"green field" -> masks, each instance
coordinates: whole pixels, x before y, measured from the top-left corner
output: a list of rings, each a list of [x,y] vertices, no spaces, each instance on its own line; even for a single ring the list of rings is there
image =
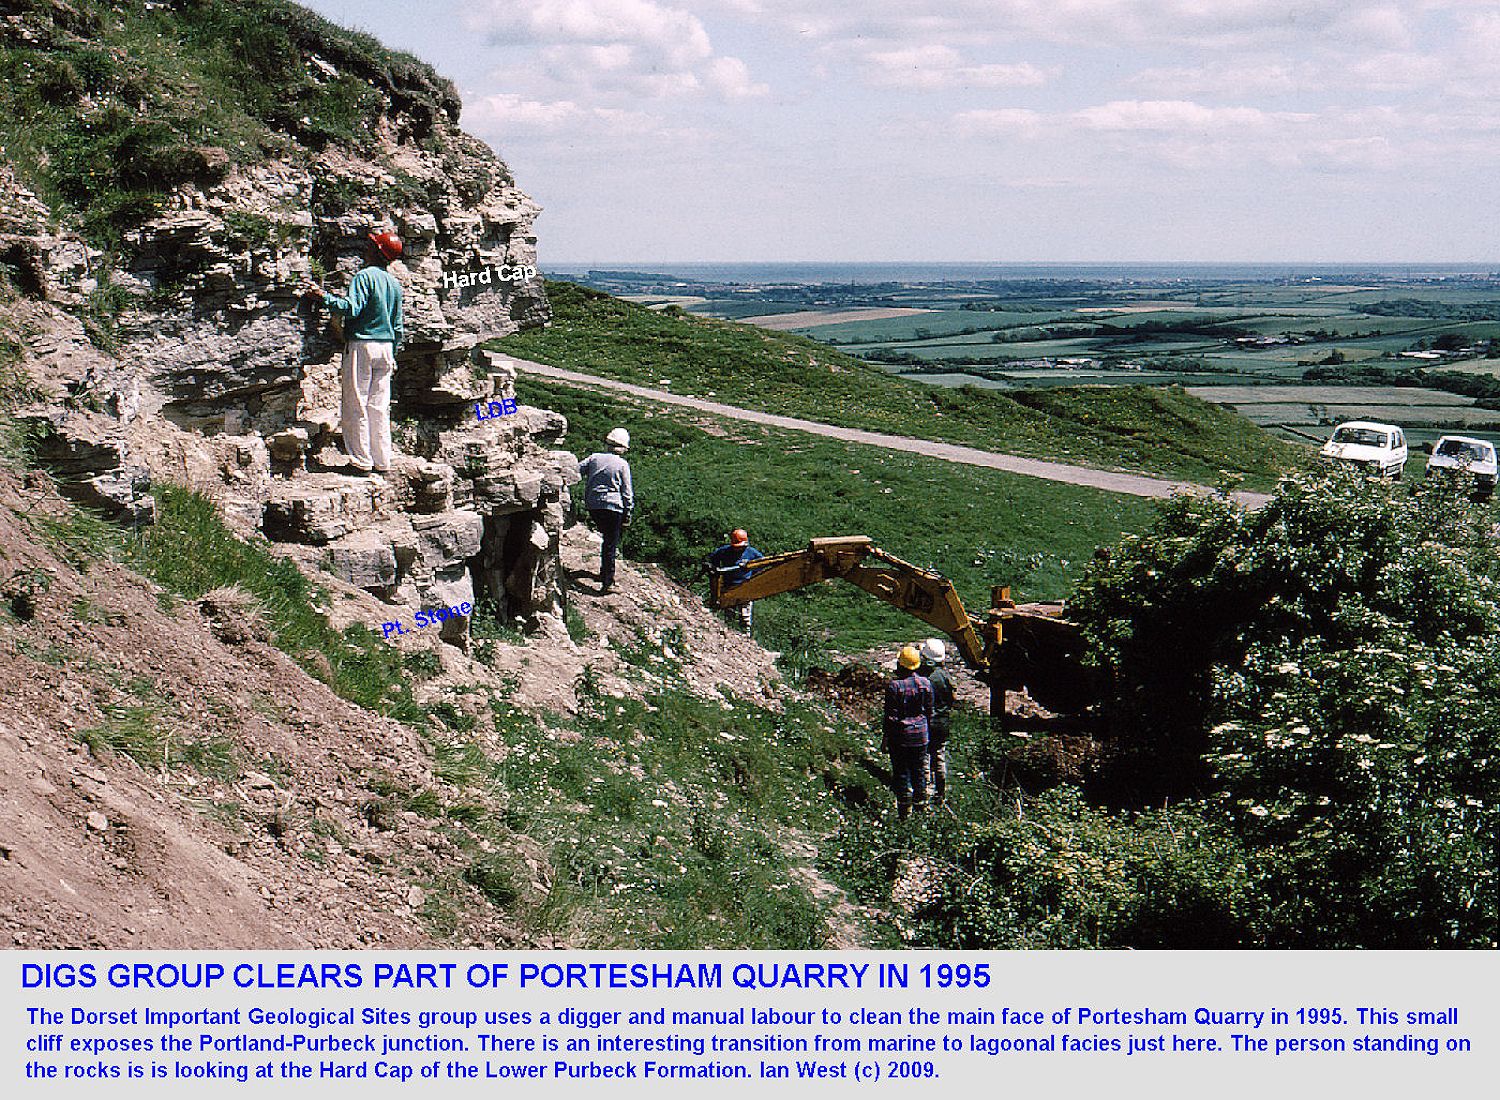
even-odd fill
[[[880,366],[906,380],[951,389],[974,382],[1015,396],[1018,390],[1077,386],[1184,385],[1189,393],[1221,405],[1289,440],[1322,435],[1343,419],[1375,418],[1402,425],[1415,443],[1428,442],[1447,431],[1500,432],[1500,413],[1480,406],[1500,402],[1500,395],[1455,385],[1452,375],[1500,375],[1500,315],[1500,288],[1489,276],[1374,276],[1344,283],[1307,280],[1217,283],[1198,279],[1067,284],[1068,295],[1039,283],[1033,296],[1008,292],[1006,283],[989,284],[996,293],[988,299],[929,298],[944,308],[918,315],[804,328],[796,331]],[[1399,385],[1375,387],[1325,377],[1329,367],[1371,368]],[[1427,375],[1434,372],[1451,376],[1428,386]],[[853,299],[841,299],[828,309],[848,309]]]
[[[746,317],[761,316],[804,311],[807,307],[807,303],[758,300],[740,302],[717,300],[700,303],[692,308],[692,312],[727,320],[738,320]]]
[[[798,330],[822,341],[832,343],[878,343],[882,341],[918,341],[924,332],[935,338],[951,338],[971,329],[990,333],[1020,326],[1036,325],[1069,319],[1069,312],[1049,309],[1041,312],[994,313],[963,310],[945,310],[907,316],[865,321],[853,321]]]
[[[896,376],[901,378],[922,383],[953,388],[971,386],[983,389],[1005,389],[1014,388],[1014,383],[1002,379],[990,378],[975,374],[956,372],[942,372],[938,371],[919,374],[904,373]]]
[[[573,284],[548,283],[555,319],[549,327],[518,334],[493,344],[498,350],[563,368],[713,399],[737,406],[910,437],[951,442],[999,452],[1217,483],[1226,472],[1265,487],[1298,461],[1300,452],[1262,433],[1240,417],[1171,387],[1076,388],[1059,397],[974,388],[953,390],[916,383],[804,338],[722,321],[657,312]]]
[[[1227,385],[1193,385],[1189,390],[1197,397],[1229,407],[1256,424],[1291,439],[1326,438],[1338,423],[1359,419],[1399,424],[1404,430],[1413,454],[1408,470],[1419,470],[1425,463],[1425,455],[1417,455],[1417,449],[1445,434],[1465,434],[1500,442],[1500,410],[1478,407],[1473,398],[1421,387],[1340,386],[1311,384],[1251,386]]]

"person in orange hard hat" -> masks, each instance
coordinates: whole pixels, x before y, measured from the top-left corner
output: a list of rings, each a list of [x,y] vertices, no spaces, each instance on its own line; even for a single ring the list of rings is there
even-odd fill
[[[710,570],[722,576],[725,587],[732,587],[743,583],[752,574],[746,566],[751,562],[762,559],[764,555],[750,544],[747,531],[736,528],[730,535],[729,542],[715,549],[709,556],[708,563]],[[731,621],[736,622],[748,634],[752,632],[753,622],[753,600],[729,609]]]
[[[899,651],[895,677],[887,684],[883,722],[882,748],[890,755],[893,787],[897,799],[899,820],[906,820],[915,809],[918,814],[924,812],[927,804],[928,745],[930,724],[934,711],[934,694],[930,682],[918,672],[922,657],[914,646],[907,645]]]
[[[395,366],[395,352],[403,338],[403,293],[401,285],[388,270],[390,264],[402,256],[402,240],[393,232],[368,233],[366,244],[366,264],[354,276],[347,296],[332,295],[310,282],[303,285],[303,293],[320,298],[343,323],[345,342],[342,369],[341,424],[345,450],[354,469],[361,473],[388,471],[393,453],[390,426],[391,381]]]

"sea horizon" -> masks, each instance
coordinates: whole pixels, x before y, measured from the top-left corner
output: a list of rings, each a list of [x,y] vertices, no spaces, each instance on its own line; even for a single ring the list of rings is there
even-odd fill
[[[1500,275],[1500,261],[1458,263],[1411,261],[1369,262],[1229,262],[1207,261],[1161,262],[999,262],[937,261],[904,262],[774,261],[738,262],[676,261],[559,261],[539,264],[546,274],[624,273],[666,276],[691,281],[734,283],[920,283],[940,281],[975,282],[1020,279],[1068,279],[1151,280],[1197,278],[1267,280],[1289,277],[1314,278],[1363,276],[1410,279]]]

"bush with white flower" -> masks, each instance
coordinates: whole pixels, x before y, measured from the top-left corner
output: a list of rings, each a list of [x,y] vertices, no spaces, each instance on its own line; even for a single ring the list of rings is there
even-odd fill
[[[1437,485],[1417,492],[1338,476],[1289,480],[1263,509],[1251,512],[1221,498],[1177,498],[1150,531],[1096,557],[1072,605],[1111,684],[1100,714],[1115,751],[1098,789],[1117,804],[1197,803],[1208,822],[1227,828],[1244,849],[1255,941],[1270,945],[1397,947],[1494,946],[1500,935],[1497,841],[1500,831],[1500,545],[1492,511]]]

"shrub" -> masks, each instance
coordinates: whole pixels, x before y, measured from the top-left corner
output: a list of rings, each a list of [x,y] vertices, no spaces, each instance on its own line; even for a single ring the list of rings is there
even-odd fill
[[[946,857],[936,893],[915,914],[932,939],[943,946],[965,948],[1191,947],[1214,948],[1241,946],[1251,938],[1246,918],[1248,878],[1235,842],[1190,807],[1138,815],[1112,814],[1089,807],[1075,789],[1054,790],[983,821],[958,826],[957,835],[940,846]]]
[[[1202,794],[1205,810],[1244,845],[1258,906],[1258,936],[1267,944],[1406,947],[1492,945],[1500,935],[1496,840],[1500,819],[1500,654],[1493,643],[1500,624],[1500,559],[1488,512],[1439,485],[1411,495],[1346,476],[1287,482],[1268,506],[1253,514],[1220,500],[1180,498],[1167,507],[1156,527],[1095,561],[1072,606],[1113,683],[1104,714],[1118,751],[1108,778],[1112,796],[1144,801],[1170,794]]]

